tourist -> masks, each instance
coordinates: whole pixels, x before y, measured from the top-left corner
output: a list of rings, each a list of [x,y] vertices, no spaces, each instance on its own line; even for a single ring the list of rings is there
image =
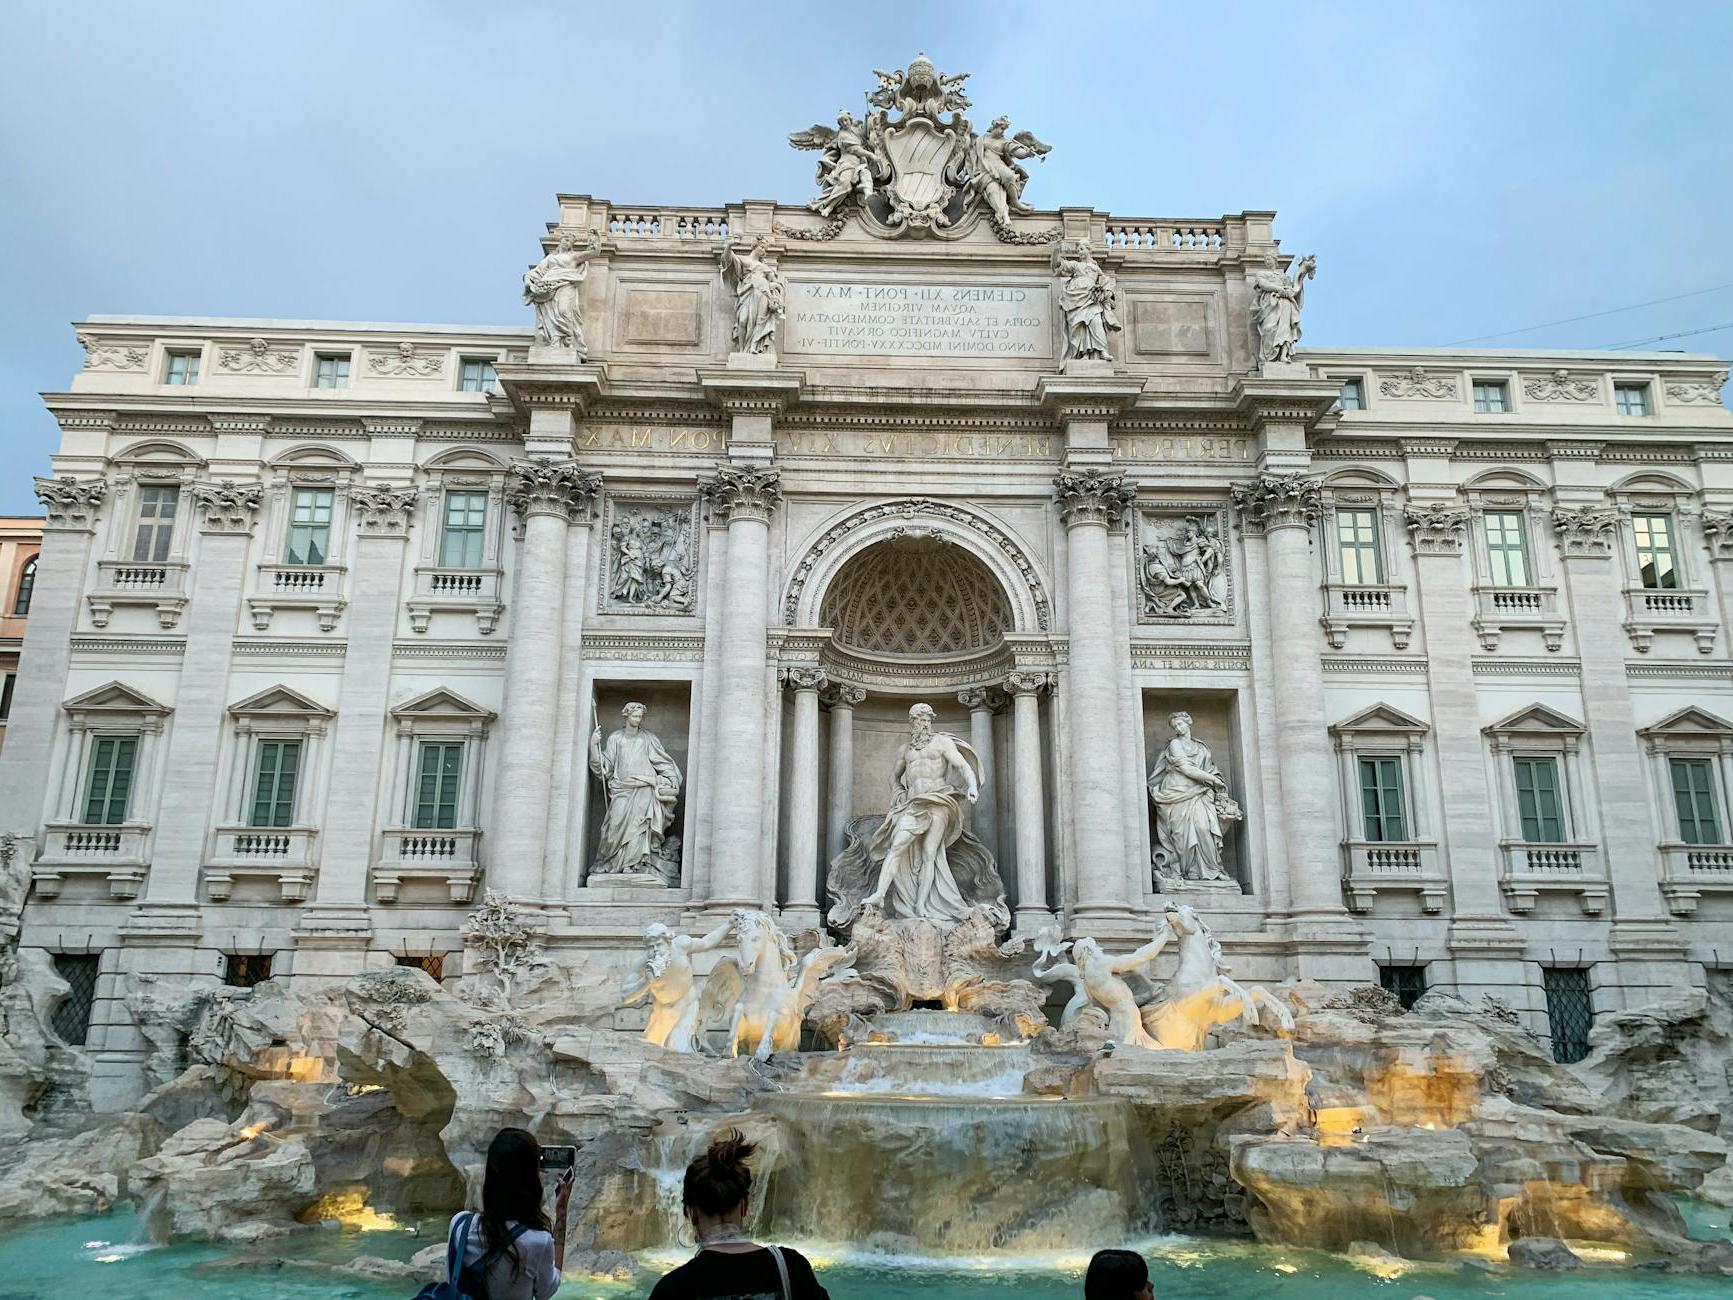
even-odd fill
[[[687,1167],[683,1188],[683,1208],[696,1233],[700,1249],[693,1259],[664,1276],[651,1292],[650,1300],[757,1300],[761,1297],[777,1297],[781,1300],[829,1300],[828,1293],[817,1281],[807,1259],[792,1249],[754,1244],[742,1228],[749,1204],[752,1176],[748,1163],[755,1149],[738,1130],[725,1130]]]
[[[1087,1270],[1084,1287],[1085,1300],[1155,1300],[1146,1262],[1138,1253],[1120,1249],[1104,1249],[1094,1255]]]
[[[487,1151],[481,1212],[461,1211],[453,1217],[448,1234],[448,1254],[467,1224],[468,1231],[459,1290],[464,1296],[486,1296],[488,1300],[547,1300],[559,1289],[564,1261],[567,1210],[572,1189],[573,1170],[567,1169],[556,1183],[553,1223],[544,1212],[540,1144],[528,1131],[504,1127],[494,1137]]]

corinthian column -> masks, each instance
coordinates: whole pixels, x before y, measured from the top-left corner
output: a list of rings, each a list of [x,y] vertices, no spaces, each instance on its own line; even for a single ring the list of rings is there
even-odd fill
[[[815,667],[795,667],[784,670],[784,680],[794,691],[793,741],[788,770],[790,797],[786,858],[787,868],[787,891],[782,915],[792,928],[818,926],[819,910],[817,898],[819,838],[818,736],[819,692],[828,682],[825,672]]]
[[[556,731],[550,720],[559,696],[568,525],[575,521],[587,524],[601,478],[568,460],[540,459],[514,463],[509,491],[510,502],[523,519],[523,541],[515,582],[501,722],[502,733],[493,821],[489,831],[490,885],[520,899],[542,894]]]
[[[833,860],[845,847],[847,825],[853,810],[853,733],[854,711],[865,700],[865,691],[859,687],[839,684],[832,687],[826,699],[830,709],[829,778],[826,817],[825,862]]]
[[[1111,604],[1108,525],[1130,506],[1135,494],[1120,473],[1091,469],[1060,472],[1055,479],[1056,498],[1067,533],[1067,581],[1069,652],[1068,674],[1069,796],[1074,829],[1077,893],[1074,911],[1079,918],[1124,915],[1131,908],[1123,810],[1123,746],[1119,735],[1120,691],[1113,635],[1116,622]]]
[[[958,693],[958,701],[970,709],[971,745],[979,757],[982,770],[979,796],[971,817],[973,832],[986,845],[996,860],[1000,857],[999,828],[996,798],[997,781],[995,765],[994,713],[1003,701],[1001,693],[995,688],[972,688]]]
[[[1051,683],[1045,672],[1017,671],[1007,677],[1003,686],[1013,699],[1013,788],[1017,895],[1014,925],[1021,932],[1034,932],[1053,921],[1046,894],[1045,816],[1039,696]]]
[[[1316,602],[1318,583],[1311,558],[1311,531],[1322,513],[1317,481],[1298,474],[1265,475],[1253,483],[1233,485],[1232,499],[1247,534],[1264,537],[1273,677],[1271,684],[1283,810],[1282,842],[1290,889],[1291,919],[1304,930],[1321,924],[1350,930],[1342,897],[1331,747],[1327,733]]]
[[[719,697],[713,778],[715,787],[710,896],[704,903],[710,913],[759,904],[758,876],[764,797],[769,522],[781,499],[779,469],[723,466],[701,487],[713,508],[727,519],[726,594],[720,626]]]

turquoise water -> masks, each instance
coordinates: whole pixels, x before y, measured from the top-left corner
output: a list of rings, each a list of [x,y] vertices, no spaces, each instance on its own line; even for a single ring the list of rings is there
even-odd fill
[[[1348,1262],[1308,1252],[1166,1238],[1146,1246],[1160,1300],[1335,1300],[1485,1297],[1495,1300],[1665,1300],[1733,1294],[1727,1279],[1667,1275],[1642,1270],[1596,1269],[1565,1278],[1482,1271],[1451,1265],[1417,1265],[1394,1278],[1382,1278]],[[17,1228],[0,1236],[0,1300],[229,1300],[242,1295],[254,1300],[406,1300],[417,1287],[404,1282],[376,1283],[291,1265],[238,1272],[219,1266],[234,1253],[206,1245],[147,1248],[134,1244],[135,1222],[123,1215]],[[890,1266],[834,1256],[819,1245],[809,1249],[834,1300],[978,1300],[1012,1293],[1021,1300],[1076,1300],[1081,1294],[1081,1258],[984,1259],[955,1262],[949,1268],[912,1260]],[[323,1230],[295,1236],[277,1248],[295,1260],[337,1262],[359,1253],[404,1258],[431,1240],[402,1231],[366,1233]],[[560,1291],[574,1300],[622,1300],[644,1294],[643,1286],[573,1278]],[[651,1259],[662,1268],[681,1255]]]

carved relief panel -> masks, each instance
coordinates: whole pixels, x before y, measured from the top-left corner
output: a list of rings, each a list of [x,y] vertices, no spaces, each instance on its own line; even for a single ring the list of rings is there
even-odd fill
[[[1236,585],[1230,560],[1225,506],[1212,502],[1167,502],[1139,508],[1135,513],[1135,555],[1138,616],[1140,623],[1232,624],[1236,614]]]
[[[621,494],[607,497],[603,522],[604,559],[598,609],[604,614],[692,615],[696,609],[697,562],[700,532],[697,500],[676,500]]]

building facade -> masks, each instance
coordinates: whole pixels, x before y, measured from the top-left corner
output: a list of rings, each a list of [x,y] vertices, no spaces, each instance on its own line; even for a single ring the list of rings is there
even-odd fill
[[[1179,221],[1023,206],[1015,141],[912,89],[869,114],[870,157],[846,123],[821,138],[821,195],[813,204],[658,210],[563,194],[526,287],[542,330],[102,316],[78,324],[86,367],[45,400],[64,431],[42,494],[47,529],[0,775],[0,805],[21,939],[92,979],[86,1036],[97,1105],[131,1101],[148,1047],[134,1012],[151,980],[323,979],[401,960],[459,973],[464,916],[489,888],[527,908],[552,959],[611,987],[648,921],[695,928],[740,905],[773,907],[791,930],[822,925],[828,868],[855,820],[886,811],[890,761],[918,701],[982,757],[974,831],[995,855],[1018,932],[1055,924],[1120,945],[1145,940],[1170,896],[1203,908],[1242,979],[1303,978],[1499,996],[1567,1055],[1593,1012],[1639,1004],[1733,960],[1733,424],[1720,396],[1725,364],[1701,354],[1293,349],[1309,269],[1280,253],[1268,211]],[[681,774],[653,863],[615,872],[597,859],[609,794],[592,769],[592,732],[612,733],[632,701]],[[1182,711],[1221,774],[1219,880],[1167,846],[1148,782]],[[969,145],[962,171],[924,171],[922,143],[947,130]]]
[[[4,745],[5,725],[9,717],[16,688],[19,662],[27,619],[34,589],[37,556],[41,548],[43,520],[39,517],[0,517],[0,746]]]

